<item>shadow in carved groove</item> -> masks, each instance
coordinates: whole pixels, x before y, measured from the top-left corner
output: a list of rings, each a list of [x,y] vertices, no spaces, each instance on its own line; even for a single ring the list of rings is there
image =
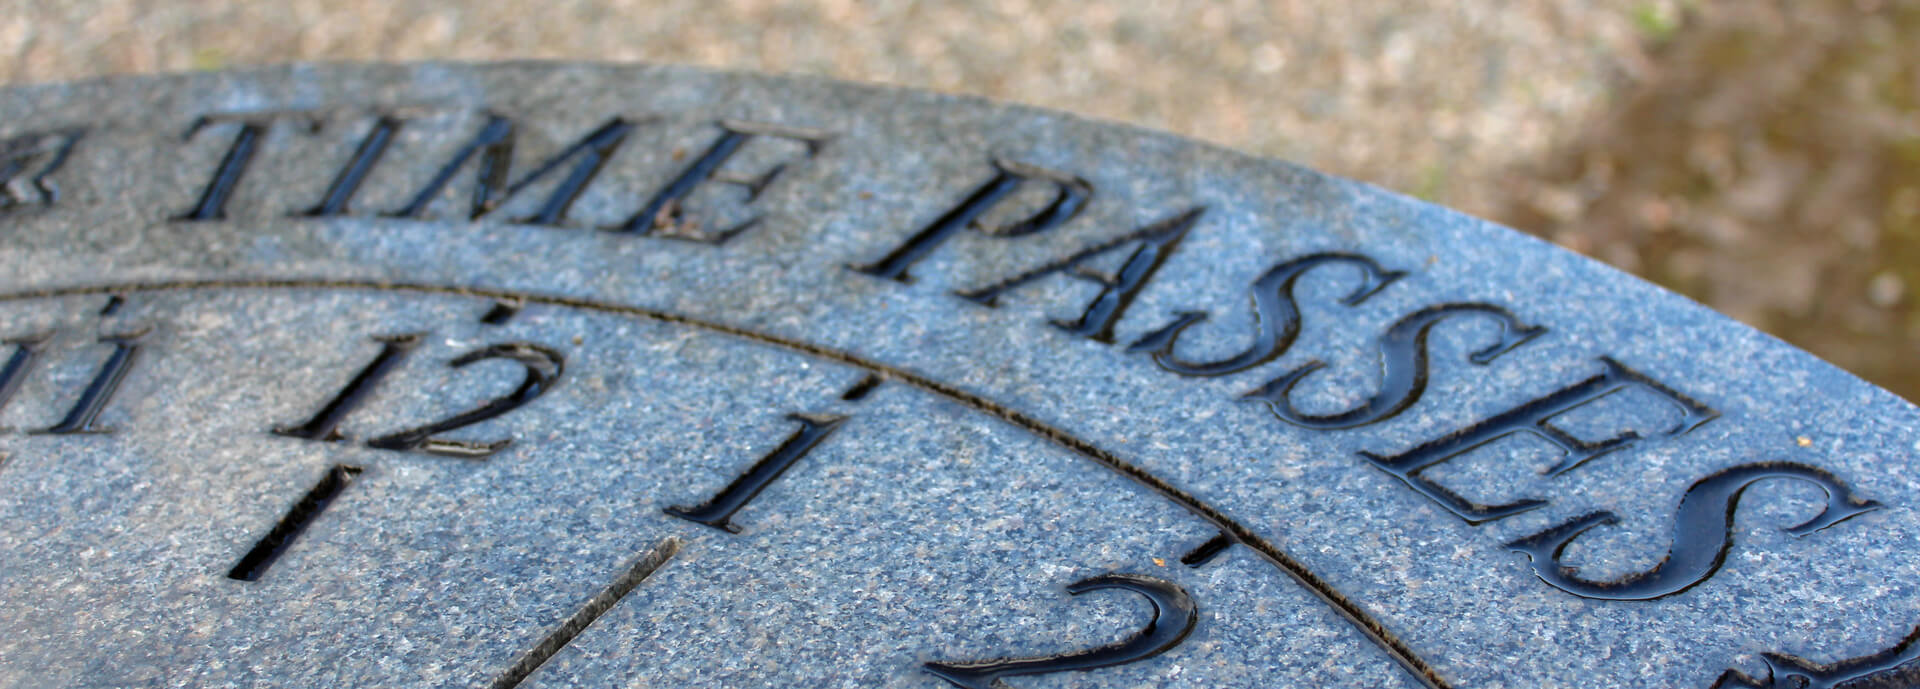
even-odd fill
[[[1256,322],[1255,341],[1239,354],[1211,362],[1195,362],[1178,357],[1175,349],[1178,339],[1188,328],[1210,316],[1206,311],[1180,311],[1174,321],[1142,337],[1127,348],[1128,353],[1148,353],[1162,369],[1184,376],[1209,377],[1226,375],[1250,369],[1280,357],[1291,347],[1301,330],[1301,315],[1294,292],[1299,279],[1316,268],[1326,265],[1345,264],[1360,268],[1363,281],[1339,302],[1349,307],[1361,304],[1407,274],[1403,271],[1388,270],[1372,259],[1358,254],[1336,253],[1318,253],[1290,260],[1269,270],[1256,280],[1250,290]]]
[[[1294,408],[1291,392],[1302,380],[1326,366],[1325,361],[1313,360],[1244,395],[1242,400],[1266,403],[1275,416],[1292,424],[1319,430],[1347,429],[1379,422],[1403,412],[1421,399],[1426,387],[1429,364],[1427,340],[1433,328],[1447,319],[1478,315],[1495,321],[1500,327],[1499,337],[1493,344],[1473,352],[1468,357],[1471,363],[1482,366],[1544,334],[1547,328],[1525,324],[1504,308],[1487,304],[1464,303],[1438,305],[1422,309],[1397,321],[1380,340],[1383,379],[1380,391],[1359,406],[1333,414],[1309,415]]]
[[[995,401],[908,370],[811,343],[660,310],[601,301],[490,288],[453,287],[427,284],[337,279],[207,279],[49,288],[0,294],[0,303],[76,296],[208,290],[362,290],[513,301],[531,305],[555,306],[645,319],[683,326],[779,348],[861,369],[879,377],[946,398],[1055,443],[1163,497],[1219,529],[1220,548],[1208,548],[1209,554],[1234,545],[1246,546],[1348,620],[1358,632],[1377,645],[1417,681],[1430,689],[1448,689],[1451,684],[1375,617],[1293,557],[1235,519],[1121,457],[1039,419]]]
[[[1508,544],[1509,549],[1526,554],[1538,577],[1553,587],[1583,597],[1613,600],[1650,600],[1682,593],[1710,577],[1723,563],[1731,546],[1734,511],[1744,491],[1755,483],[1770,479],[1788,479],[1812,484],[1825,492],[1826,504],[1820,513],[1805,522],[1785,530],[1799,538],[1880,507],[1880,503],[1857,497],[1840,479],[1817,467],[1790,462],[1761,462],[1730,467],[1694,483],[1682,497],[1675,518],[1675,531],[1669,555],[1651,570],[1604,582],[1580,578],[1576,568],[1560,564],[1564,551],[1579,535],[1598,526],[1617,522],[1617,517],[1609,511],[1594,512]]]
[[[1785,654],[1764,653],[1760,656],[1767,666],[1768,676],[1765,680],[1731,669],[1722,674],[1709,689],[1879,689],[1899,689],[1920,686],[1920,631],[1917,627],[1896,646],[1880,653],[1826,664],[1821,664]]]
[[[964,689],[992,689],[1006,686],[999,681],[1002,677],[1090,670],[1135,662],[1156,656],[1178,645],[1192,632],[1198,621],[1197,607],[1193,599],[1183,588],[1167,580],[1135,574],[1108,574],[1079,581],[1069,585],[1066,590],[1072,595],[1103,589],[1123,589],[1141,594],[1152,603],[1153,617],[1142,630],[1130,638],[1098,648],[1039,657],[954,663],[932,662],[924,664],[926,671]]]

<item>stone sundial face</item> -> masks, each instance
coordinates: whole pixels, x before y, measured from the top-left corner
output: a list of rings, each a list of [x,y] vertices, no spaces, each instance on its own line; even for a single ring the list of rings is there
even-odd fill
[[[1918,677],[1916,408],[1799,351],[1643,282],[1513,232],[1356,183],[1144,131],[961,98],[796,79],[637,67],[427,65],[309,68],[36,86],[0,92],[0,604],[0,685],[23,687],[1800,687],[1911,686]]]

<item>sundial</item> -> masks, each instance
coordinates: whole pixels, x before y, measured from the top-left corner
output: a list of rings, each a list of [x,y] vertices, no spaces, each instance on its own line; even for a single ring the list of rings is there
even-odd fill
[[[967,98],[805,79],[635,66],[428,65],[289,68],[11,88],[0,95],[0,453],[0,685],[24,687],[1698,687],[1703,688],[1920,686],[1920,590],[1914,586],[1920,412],[1895,396],[1681,297],[1518,233],[1369,186],[1152,132]]]

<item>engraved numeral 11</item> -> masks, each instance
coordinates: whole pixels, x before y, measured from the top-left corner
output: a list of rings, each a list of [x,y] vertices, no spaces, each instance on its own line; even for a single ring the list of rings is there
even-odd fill
[[[141,348],[140,341],[149,331],[142,330],[129,333],[102,336],[98,342],[113,345],[114,349],[96,371],[90,382],[58,423],[32,433],[57,435],[107,433],[113,429],[97,426],[97,421],[137,361]],[[17,348],[0,369],[0,408],[4,406],[17,391],[52,334],[40,334],[7,340]]]

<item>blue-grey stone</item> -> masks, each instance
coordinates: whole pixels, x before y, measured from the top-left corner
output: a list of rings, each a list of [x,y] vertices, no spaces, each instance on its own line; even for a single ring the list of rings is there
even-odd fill
[[[1916,679],[1919,414],[1906,401],[1681,297],[1507,229],[1351,181],[1146,131],[975,99],[801,79],[628,65],[319,66],[38,86],[0,91],[0,357],[0,687],[937,687],[996,680],[1010,687],[1909,687]],[[455,430],[404,432],[491,404],[506,411]]]

